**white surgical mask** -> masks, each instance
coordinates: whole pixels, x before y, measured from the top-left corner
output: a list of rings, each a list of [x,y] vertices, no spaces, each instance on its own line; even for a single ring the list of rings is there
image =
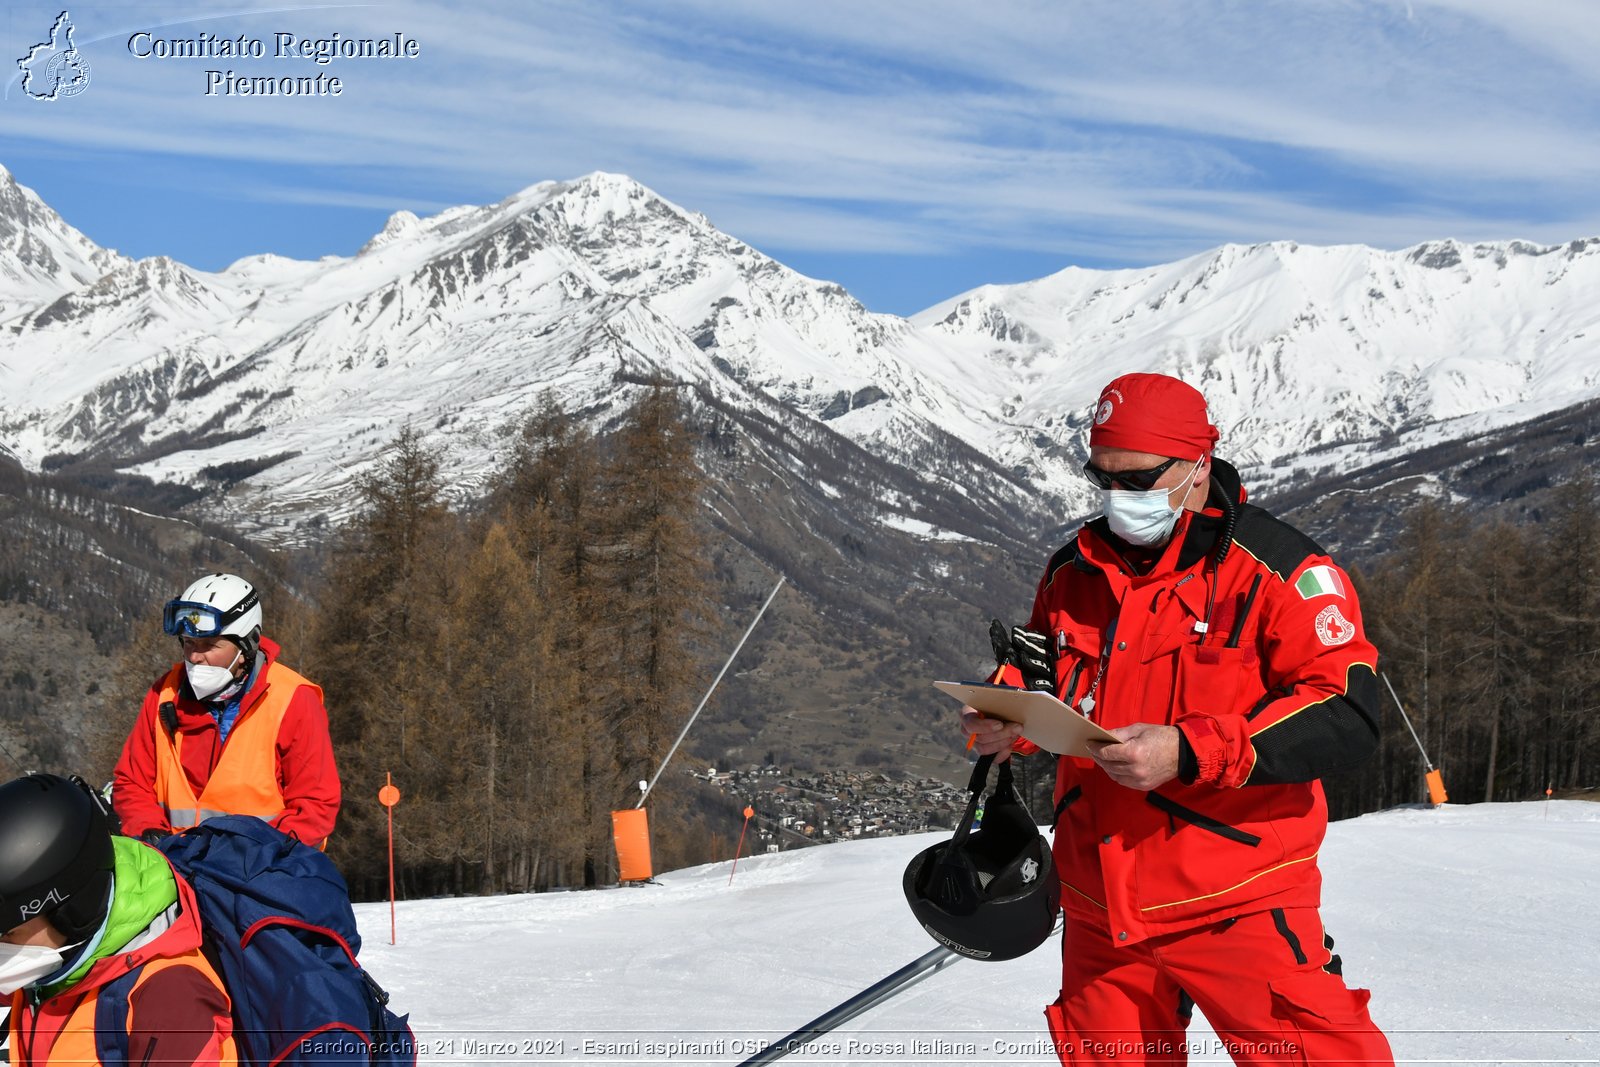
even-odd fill
[[[1193,487],[1192,483],[1176,510],[1167,503],[1171,490],[1158,488],[1146,491],[1110,489],[1102,491],[1104,513],[1111,531],[1129,544],[1146,547],[1164,544],[1170,537]],[[1192,477],[1198,466],[1198,459],[1186,477]]]
[[[235,682],[232,671],[242,654],[242,649],[228,666],[222,667],[205,664],[185,663],[185,670],[192,691],[197,699],[203,700],[219,695]]]
[[[15,992],[49,976],[62,967],[65,958],[63,954],[71,945],[60,949],[39,945],[18,945],[0,942],[0,995],[9,996]]]

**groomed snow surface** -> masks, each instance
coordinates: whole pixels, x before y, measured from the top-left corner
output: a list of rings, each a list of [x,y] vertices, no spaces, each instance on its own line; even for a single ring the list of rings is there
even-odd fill
[[[613,890],[402,902],[398,907],[398,943],[391,947],[388,903],[358,905],[365,964],[411,1017],[425,1064],[735,1064],[934,947],[905,906],[899,882],[908,859],[945,835],[936,834],[838,844],[742,859],[730,885],[729,862],[659,874],[659,885]],[[1600,803],[1555,801],[1392,810],[1333,824],[1323,851],[1324,919],[1351,985],[1372,989],[1372,1014],[1388,1034],[1399,1062],[1437,1064],[1567,1064],[1600,1062],[1600,924],[1595,890],[1600,881]],[[1058,940],[1010,963],[958,962],[781,1062],[840,1064],[1052,1063],[1041,1010],[1059,988]],[[1198,1013],[1189,1032],[1190,1063],[1230,1062]]]

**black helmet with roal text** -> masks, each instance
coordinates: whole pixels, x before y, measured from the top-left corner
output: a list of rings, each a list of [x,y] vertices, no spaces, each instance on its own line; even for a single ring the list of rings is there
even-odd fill
[[[922,851],[910,862],[903,876],[903,890],[915,916],[935,941],[972,960],[1001,961],[1020,957],[1042,944],[1054,929],[1061,892],[1049,845],[1016,793],[1009,761],[1001,764],[996,787],[985,804],[980,828],[974,831],[972,826],[994,757],[985,755],[976,763],[970,784],[971,800],[951,840]]]
[[[0,931],[8,931],[41,915],[72,942],[93,935],[107,915],[114,857],[110,825],[100,801],[80,779],[36,773],[0,785]]]

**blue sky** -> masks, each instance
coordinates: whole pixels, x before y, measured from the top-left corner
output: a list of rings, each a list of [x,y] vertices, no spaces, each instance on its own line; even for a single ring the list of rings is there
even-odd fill
[[[75,97],[41,103],[23,93],[13,62],[47,34],[62,5],[12,0],[0,15],[9,81],[0,104],[0,163],[94,241],[133,256],[165,254],[206,270],[265,250],[301,258],[353,253],[399,208],[426,215],[460,203],[491,203],[534,183],[604,170],[625,173],[800,271],[840,282],[872,309],[907,314],[982,283],[1024,281],[1072,265],[1109,268],[1169,261],[1228,242],[1364,243],[1392,249],[1431,239],[1562,241],[1600,234],[1600,5],[1586,0],[1296,0],[1281,2],[828,2],[789,3],[411,2],[308,6],[162,2],[70,5],[76,46],[91,68],[91,84]],[[415,60],[339,59],[327,65],[269,57],[276,31],[303,37],[406,35],[422,50]],[[344,84],[340,97],[258,98],[205,95],[208,68],[252,76],[333,74]],[[141,30],[160,38],[244,35],[266,41],[269,59],[137,59],[127,44]]]

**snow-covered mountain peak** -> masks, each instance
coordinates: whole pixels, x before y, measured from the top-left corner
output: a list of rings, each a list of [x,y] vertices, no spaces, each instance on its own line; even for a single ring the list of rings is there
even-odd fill
[[[424,218],[404,209],[392,214],[381,231],[375,235],[357,252],[357,259],[383,252],[386,261],[410,261],[459,251],[494,236],[526,219],[560,219],[563,231],[589,231],[598,226],[615,224],[644,205],[658,204],[684,214],[626,176],[597,172],[566,182],[544,181],[531,185],[491,205],[461,205]]]
[[[15,236],[25,227],[33,227],[71,230],[58,215],[43,202],[34,191],[16,181],[7,170],[0,173],[0,236]]]
[[[1406,256],[1407,260],[1427,269],[1442,270],[1457,266],[1462,262],[1464,246],[1453,238],[1421,243],[1409,250]]]
[[[115,436],[124,413],[159,405],[159,391],[178,382],[194,399],[138,431],[142,444],[197,431],[231,433],[236,422],[285,441],[265,454],[304,453],[257,481],[295,480],[304,491],[273,502],[281,508],[320,506],[385,438],[369,431],[404,415],[433,426],[503,427],[552,386],[577,409],[604,405],[616,379],[658,375],[701,383],[731,402],[748,404],[751,387],[824,420],[857,440],[928,441],[927,405],[951,406],[946,386],[925,381],[901,348],[910,342],[905,321],[870,313],[838,285],[803,277],[623,175],[598,172],[571,181],[538,183],[493,205],[456,207],[424,219],[398,211],[357,256],[305,263],[274,256],[245,257],[214,276],[196,274],[167,259],[134,263],[51,305],[29,323],[32,355],[8,354],[0,336],[0,360],[17,368],[85,360],[82,336],[105,334],[98,365],[75,376],[98,384],[88,394],[70,396],[73,375],[15,375],[14,409],[0,412],[0,435],[28,457],[98,447]],[[179,454],[143,469],[153,477],[191,480],[208,465],[262,454],[263,441]],[[464,462],[481,470],[487,441],[479,435]],[[58,338],[47,355],[37,337],[47,325]],[[355,448],[331,474],[325,457]]]
[[[1516,260],[1528,260],[1554,256],[1560,259],[1571,260],[1587,255],[1600,253],[1600,238],[1575,239],[1559,245],[1545,245],[1518,239],[1496,242],[1466,243],[1453,238],[1424,242],[1395,254],[1407,261],[1429,269],[1444,270],[1470,262],[1489,261],[1498,269],[1506,269]]]
[[[40,327],[50,321],[68,317],[66,309],[82,309],[136,301],[165,300],[170,302],[197,305],[213,300],[216,295],[212,287],[190,268],[166,256],[152,256],[133,261],[124,261],[85,287],[67,294],[37,313],[21,320]]]
[[[127,261],[114,251],[100,248],[49,208],[33,190],[16,182],[9,171],[0,170],[0,321],[4,321],[29,304],[53,300],[61,294],[91,282]]]
[[[298,260],[273,253],[262,253],[239,258],[224,268],[220,273],[225,276],[242,277],[253,277],[261,275],[274,275],[285,272],[303,271],[311,262]]]
[[[912,326],[962,353],[962,364],[991,368],[991,404],[1013,428],[1000,428],[994,454],[1053,483],[1069,498],[1079,491],[1070,480],[1055,482],[1049,457],[1081,451],[1086,412],[1101,385],[1127,370],[1152,370],[1181,376],[1207,391],[1229,455],[1268,479],[1287,456],[1312,468],[1370,460],[1373,440],[1415,433],[1399,449],[1567,406],[1600,393],[1600,311],[1585,294],[1600,286],[1600,255],[1587,241],[1548,247],[1517,241],[1470,244],[1445,240],[1391,252],[1358,245],[1310,246],[1287,242],[1223,246],[1176,263],[1116,271],[1067,270],[1019,285],[979,287],[914,316]]]
[[[1392,253],[1358,245],[1230,244],[1169,264],[1105,271],[1070,267],[1029,283],[977,287],[908,319],[871,313],[839,285],[803,276],[624,175],[597,172],[570,181],[536,183],[494,204],[458,206],[425,218],[399,210],[357,255],[306,262],[268,255],[247,257],[212,275],[159,256],[133,263],[95,247],[15,182],[0,181],[0,443],[32,465],[48,454],[109,448],[160,455],[134,468],[152,477],[207,486],[203,470],[249,457],[292,456],[250,478],[235,502],[287,515],[339,508],[342,490],[406,418],[459,445],[463,478],[487,468],[496,429],[510,424],[546,389],[573,410],[606,411],[620,384],[654,376],[693,382],[733,407],[778,403],[904,469],[908,481],[945,480],[934,492],[968,495],[969,458],[1068,516],[1093,506],[1077,470],[1092,401],[1107,380],[1132,370],[1171,372],[1206,391],[1230,457],[1258,482],[1287,464],[1316,469],[1412,448],[1551,411],[1600,394],[1599,238],[1555,246],[1437,241]],[[20,314],[4,315],[5,284],[25,295]],[[165,404],[175,389],[187,393],[181,413]],[[192,433],[207,443],[173,451]]]
[[[697,224],[692,214],[625,175],[597,171],[569,182],[547,183],[532,187],[512,200],[522,213],[545,221],[591,244],[598,244],[600,236],[621,230],[664,225],[694,229],[710,229]]]
[[[646,186],[627,175],[597,170],[567,182],[551,183],[541,183],[531,188],[536,190],[549,185],[554,185],[553,195],[576,195],[586,199],[603,201],[607,206],[614,207],[619,204],[631,204],[648,201],[668,202]]]
[[[502,207],[511,207],[524,206],[543,202],[574,183],[569,181],[544,180],[528,186],[502,199],[497,206]]]
[[[357,255],[364,255],[376,249],[392,243],[413,233],[419,229],[421,224],[417,215],[410,211],[401,209],[392,214],[381,231],[371,239],[358,251]]]
[[[197,275],[191,268],[165,255],[139,258],[117,272],[137,281],[154,285],[174,284],[190,286],[200,285]]]

